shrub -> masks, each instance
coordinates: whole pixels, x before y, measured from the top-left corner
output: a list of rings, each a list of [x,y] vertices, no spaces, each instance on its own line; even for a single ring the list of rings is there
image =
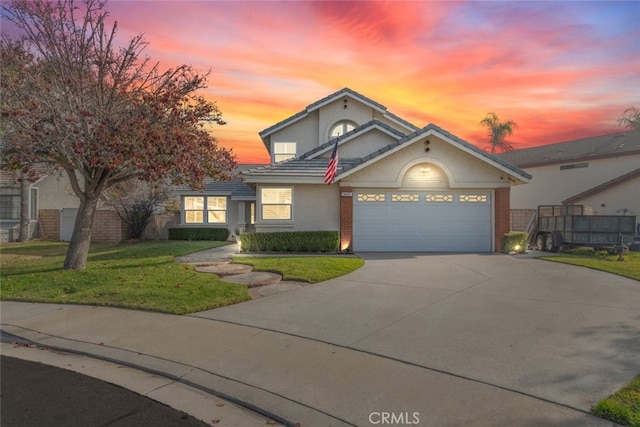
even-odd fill
[[[194,227],[192,228],[184,227],[178,228],[169,228],[169,240],[202,240],[225,241],[229,238],[229,230],[225,228],[206,228]]]
[[[339,231],[300,231],[298,232],[246,232],[240,234],[241,247],[244,252],[334,252],[339,251]]]
[[[527,244],[527,233],[525,232],[515,231],[517,232],[513,232],[505,233],[503,237],[503,252],[508,253],[514,251],[520,253],[526,252]]]

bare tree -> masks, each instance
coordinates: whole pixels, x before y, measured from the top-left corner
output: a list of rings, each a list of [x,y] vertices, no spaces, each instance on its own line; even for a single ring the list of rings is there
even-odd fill
[[[100,197],[110,186],[135,178],[151,182],[171,178],[177,183],[189,183],[195,187],[202,186],[204,177],[227,177],[235,165],[235,157],[231,152],[218,146],[205,127],[206,123],[224,124],[216,104],[196,94],[205,87],[208,73],[200,74],[187,64],[161,72],[159,65],[142,56],[147,43],[140,34],[120,48],[116,40],[117,23],[109,25],[104,0],[87,0],[78,5],[72,0],[15,0],[2,5],[3,14],[22,31],[25,37],[18,41],[22,51],[7,49],[7,42],[2,45],[3,63],[10,54],[18,66],[31,71],[10,75],[2,71],[0,111],[4,136],[13,148],[9,161],[18,166],[34,161],[50,164],[65,171],[81,203],[64,265],[64,269],[85,269],[94,215]]]
[[[622,115],[617,121],[618,125],[627,127],[627,128],[636,130],[640,129],[640,111],[635,106],[631,106],[633,107],[628,108],[624,111]]]

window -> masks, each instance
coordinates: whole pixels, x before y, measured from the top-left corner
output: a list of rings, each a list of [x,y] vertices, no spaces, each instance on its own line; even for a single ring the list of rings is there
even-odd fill
[[[453,195],[451,194],[427,194],[426,197],[426,201],[432,203],[446,203],[453,202]]]
[[[227,202],[226,197],[206,196],[184,196],[184,222],[187,224],[222,224],[226,223],[226,214]],[[205,200],[206,202],[206,217],[205,214]]]
[[[392,202],[418,202],[420,198],[418,194],[392,194],[391,199]]]
[[[0,219],[10,220],[11,219],[20,220],[20,188],[2,188],[0,194]]]
[[[280,162],[291,159],[296,157],[296,142],[275,142],[273,149],[273,160],[275,163]]]
[[[207,197],[207,222],[211,224],[212,223],[226,223],[226,206],[227,204],[226,197]]]
[[[38,219],[38,194],[37,189],[33,188],[31,190],[30,198],[31,196],[30,207],[31,211],[30,213],[30,217],[33,221]]]
[[[483,203],[487,202],[487,195],[481,194],[461,194],[459,197],[459,202],[464,203]]]
[[[349,121],[340,121],[334,125],[331,129],[330,134],[330,139],[332,139],[345,134],[355,129],[357,125],[353,122]]]
[[[262,220],[292,220],[292,188],[261,188],[261,214]]]
[[[357,201],[360,202],[385,202],[386,196],[384,193],[359,193],[357,196]]]

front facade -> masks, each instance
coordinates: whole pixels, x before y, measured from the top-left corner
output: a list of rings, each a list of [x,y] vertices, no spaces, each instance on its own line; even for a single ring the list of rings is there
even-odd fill
[[[308,106],[302,111],[262,131],[260,135],[271,156],[273,164],[244,171],[242,175],[247,183],[256,186],[255,231],[294,231],[337,230],[341,233],[341,250],[411,252],[492,252],[502,250],[502,236],[509,231],[510,186],[529,182],[530,175],[499,158],[481,150],[433,124],[419,128],[391,113],[382,105],[349,89],[345,88]],[[336,177],[330,185],[325,184],[324,179],[328,163],[336,144],[339,161]]]

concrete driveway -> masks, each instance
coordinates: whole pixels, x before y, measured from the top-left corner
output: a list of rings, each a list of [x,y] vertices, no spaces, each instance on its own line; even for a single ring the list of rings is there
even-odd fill
[[[363,268],[340,278],[236,305],[199,313],[193,316],[264,329],[331,344],[404,363],[411,367],[425,369],[467,381],[471,385],[485,385],[585,412],[596,402],[619,388],[640,372],[640,282],[597,271],[519,256],[467,254],[360,254],[367,262]]]

